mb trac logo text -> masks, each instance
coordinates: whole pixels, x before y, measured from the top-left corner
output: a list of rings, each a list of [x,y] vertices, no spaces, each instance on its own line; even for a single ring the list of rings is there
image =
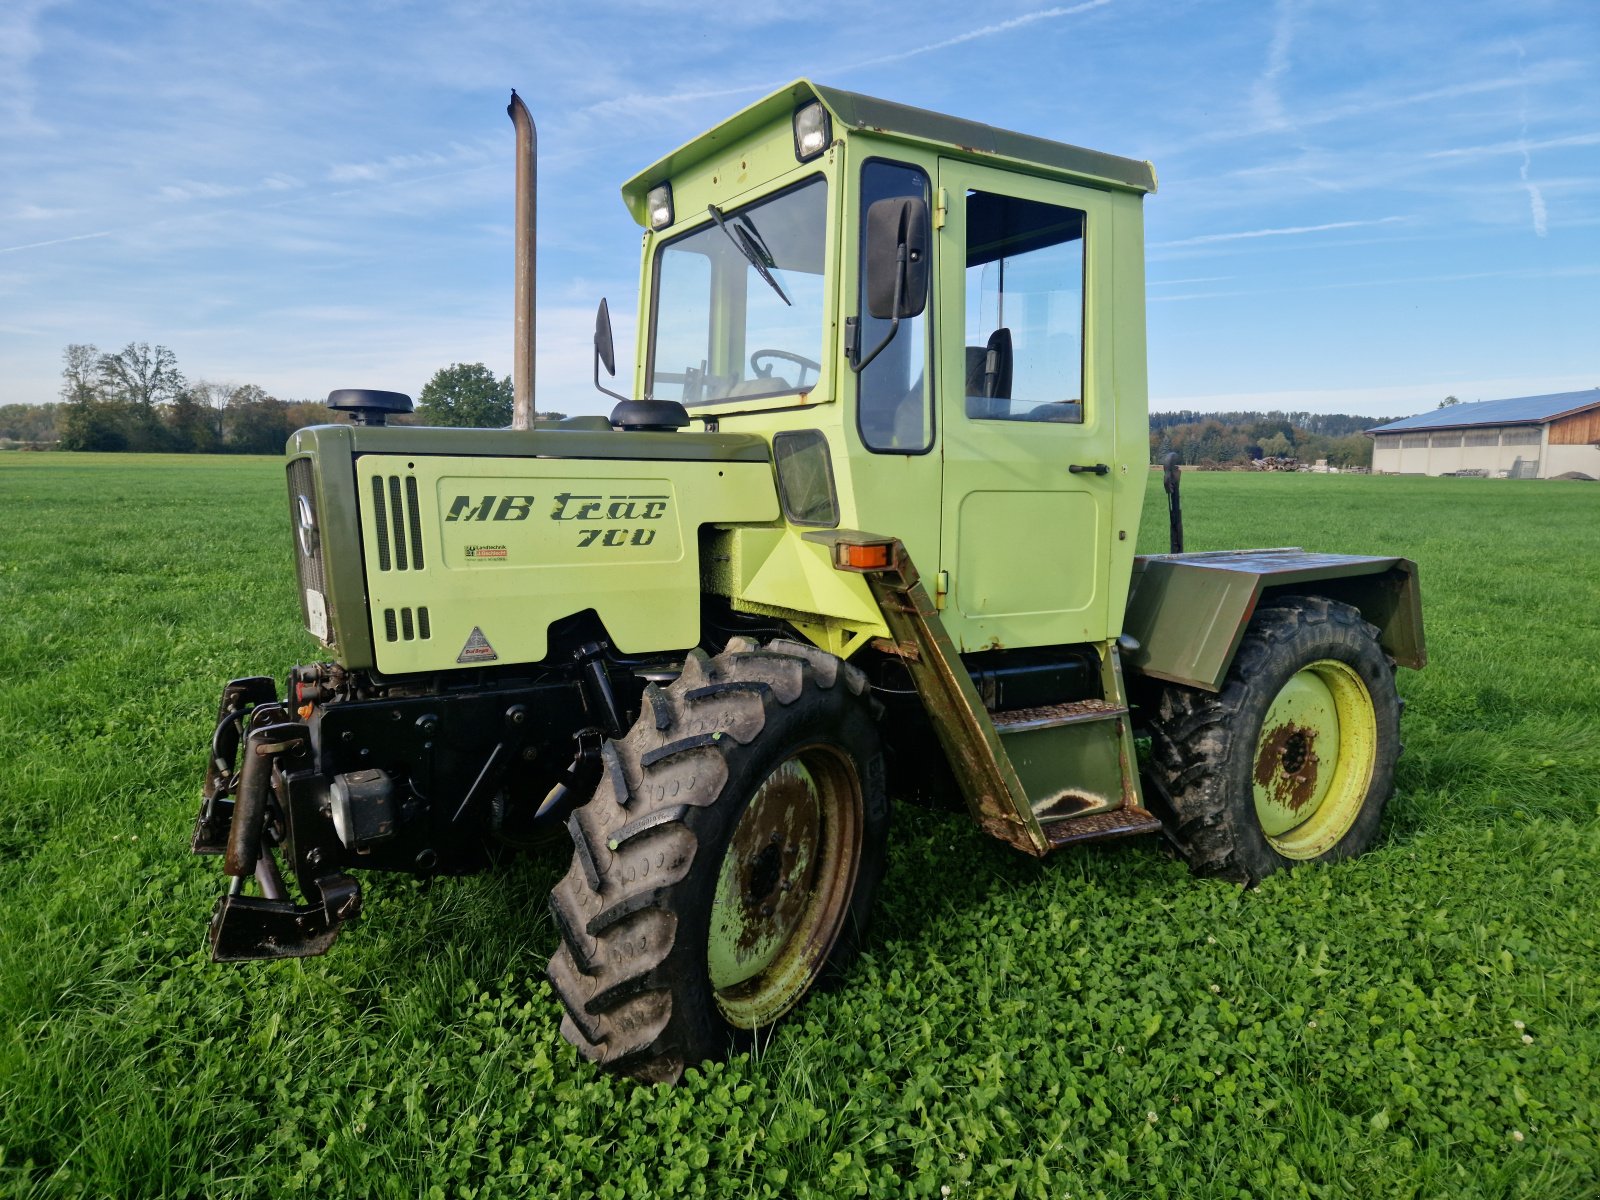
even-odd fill
[[[658,522],[667,514],[670,497],[661,495],[612,495],[561,493],[555,496],[549,516],[551,521],[576,523],[577,547],[584,548],[594,546],[645,546],[654,541],[657,529],[632,522]],[[456,496],[445,518],[446,522],[487,521],[521,522],[530,518],[537,497],[529,495],[490,496],[475,500],[472,496]]]

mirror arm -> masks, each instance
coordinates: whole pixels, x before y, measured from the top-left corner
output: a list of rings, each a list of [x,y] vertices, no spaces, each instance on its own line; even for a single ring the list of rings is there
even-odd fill
[[[903,292],[907,271],[907,259],[908,253],[906,243],[900,242],[897,254],[897,271],[893,304],[894,315],[889,328],[882,340],[867,355],[857,358],[853,353],[849,361],[849,366],[853,372],[859,374],[881,353],[896,336],[901,319],[899,315],[903,297]]]
[[[632,398],[622,395],[602,385],[600,381],[600,371],[601,361],[599,351],[597,347],[594,356],[594,385],[599,392],[620,401],[628,401]]]

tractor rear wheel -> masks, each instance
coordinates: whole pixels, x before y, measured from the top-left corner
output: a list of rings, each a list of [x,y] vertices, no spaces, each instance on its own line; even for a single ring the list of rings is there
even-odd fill
[[[1399,702],[1392,664],[1378,644],[1378,632],[1352,607],[1320,597],[1282,597],[1255,612],[1220,692],[1215,694],[1173,685],[1164,690],[1152,729],[1152,771],[1158,792],[1170,807],[1168,830],[1195,872],[1250,883],[1299,862],[1340,860],[1363,852],[1373,840],[1391,790],[1399,749]]]
[[[765,645],[740,637],[715,658],[693,650],[679,678],[666,688],[648,687],[639,719],[627,736],[604,747],[604,772],[596,794],[569,819],[574,860],[549,900],[562,940],[547,971],[566,1012],[561,1032],[586,1058],[614,1071],[657,1082],[675,1082],[685,1066],[735,1050],[791,1010],[820,979],[842,969],[858,950],[886,857],[887,812],[882,755],[865,675],[818,648],[780,640]]]

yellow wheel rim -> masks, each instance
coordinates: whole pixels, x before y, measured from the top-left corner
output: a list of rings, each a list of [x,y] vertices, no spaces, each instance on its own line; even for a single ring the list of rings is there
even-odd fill
[[[708,969],[716,1003],[724,1018],[737,1029],[756,1029],[771,1023],[795,1005],[818,976],[846,920],[859,863],[864,817],[863,792],[847,758],[828,747],[812,746],[783,761],[758,788],[738,822],[719,871],[707,950]]]
[[[1252,775],[1254,802],[1259,823],[1271,847],[1286,858],[1305,860],[1326,854],[1348,833],[1363,808],[1371,783],[1377,753],[1377,722],[1370,693],[1358,673],[1346,663],[1324,659],[1309,664],[1296,673],[1277,694],[1267,712],[1257,744]]]

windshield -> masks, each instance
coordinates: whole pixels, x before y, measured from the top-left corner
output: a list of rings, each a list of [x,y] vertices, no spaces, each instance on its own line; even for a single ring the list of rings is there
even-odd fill
[[[824,275],[828,185],[820,175],[796,187],[737,210],[713,209],[709,223],[661,247],[657,254],[649,395],[690,405],[736,398],[771,396],[810,390],[817,382],[823,348]]]

